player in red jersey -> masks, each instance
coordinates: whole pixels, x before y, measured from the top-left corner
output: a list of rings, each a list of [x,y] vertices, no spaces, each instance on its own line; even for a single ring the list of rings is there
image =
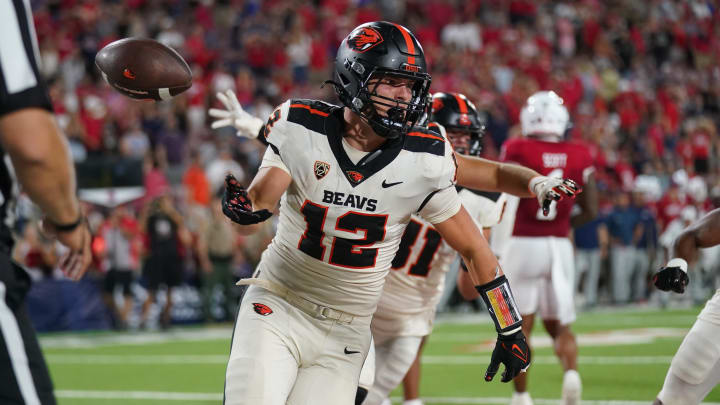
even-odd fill
[[[592,161],[588,149],[582,145],[564,141],[563,137],[569,121],[569,113],[563,105],[563,100],[553,92],[543,91],[534,94],[529,98],[521,113],[522,138],[509,139],[505,144],[501,156],[502,160],[517,163],[535,170],[544,176],[572,179],[585,189],[578,199],[582,214],[571,216],[574,200],[568,198],[553,202],[548,206],[541,207],[536,199],[521,199],[518,204],[511,238],[500,255],[503,267],[515,290],[520,311],[527,321],[523,323],[523,331],[529,337],[533,327],[535,314],[539,312],[545,328],[553,339],[556,353],[565,372],[563,381],[562,404],[580,404],[581,382],[577,369],[577,348],[574,336],[569,326],[575,319],[573,292],[574,263],[572,242],[568,238],[571,225],[578,225],[593,218],[597,212],[596,192],[592,172]],[[532,401],[527,389],[527,374],[515,378],[515,391],[511,405],[531,405]]]

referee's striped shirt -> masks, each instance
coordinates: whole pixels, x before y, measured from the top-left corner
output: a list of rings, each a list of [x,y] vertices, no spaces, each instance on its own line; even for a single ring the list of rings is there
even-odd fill
[[[51,381],[33,328],[23,304],[25,294],[30,284],[28,275],[9,258],[13,242],[11,233],[14,208],[18,187],[8,156],[0,145],[0,404],[55,405]],[[46,86],[38,68],[39,53],[29,0],[0,0],[0,118],[24,108],[40,108],[53,111]],[[7,134],[0,134],[4,139]]]

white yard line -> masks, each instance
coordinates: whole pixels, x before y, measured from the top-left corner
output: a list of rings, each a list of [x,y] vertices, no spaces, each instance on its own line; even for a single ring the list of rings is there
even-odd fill
[[[506,405],[509,401],[509,397],[477,398],[453,397],[426,397],[422,400],[427,404],[446,404],[469,405],[479,404],[488,405]],[[582,400],[581,405],[646,405],[651,401],[605,400]],[[533,402],[538,405],[561,405],[560,399],[544,399],[533,398]],[[392,398],[394,404],[398,404],[402,403],[401,398],[397,397]],[[702,405],[720,405],[720,403],[712,402],[703,402]]]
[[[222,401],[223,393],[194,393],[172,392],[138,391],[96,391],[74,390],[56,390],[55,393],[58,398],[95,399],[148,400],[177,401]],[[473,405],[479,404],[490,405],[505,405],[508,401],[507,397],[480,398],[462,397],[424,397],[423,401],[428,404],[440,404]],[[584,400],[581,405],[647,405],[649,401],[603,400]],[[558,405],[562,402],[558,399],[551,399],[533,398],[534,403],[541,405]],[[392,397],[393,403],[400,403],[402,398]],[[716,402],[704,402],[703,405],[720,405]]]
[[[187,401],[222,401],[223,397],[222,393],[194,393],[172,392],[138,391],[96,391],[74,390],[55,390],[56,397],[60,398],[91,399],[118,399],[129,400],[133,399],[138,400],[164,400]]]
[[[228,349],[232,332],[232,328],[194,328],[172,330],[168,332],[120,333],[114,333],[89,335],[77,334],[54,336],[45,336],[40,338],[41,345],[44,349],[53,348],[93,348],[122,345],[136,345],[155,344],[180,341],[226,340]],[[653,341],[658,338],[676,338],[683,337],[688,331],[684,328],[636,328],[634,329],[612,330],[588,333],[578,335],[578,344],[585,346],[599,346],[619,344],[645,344]],[[472,333],[445,332],[437,331],[430,335],[430,340],[434,342],[443,342],[476,343],[479,347],[471,350],[485,351],[491,350],[494,343],[494,338],[482,337],[478,334]],[[532,339],[536,347],[551,347],[551,341],[547,335],[540,335]]]
[[[50,364],[102,364],[106,365],[153,364],[226,364],[228,355],[125,355],[121,354],[115,355],[49,354],[45,357]],[[673,356],[581,356],[577,359],[581,365],[626,365],[669,364]],[[459,355],[442,356],[438,355],[423,355],[422,364],[439,365],[465,365],[484,364],[489,361],[489,357],[485,356]],[[558,364],[556,356],[535,356],[532,360],[534,364]]]
[[[87,335],[76,334],[55,336],[44,336],[40,338],[41,345],[44,349],[51,348],[90,348],[123,345],[139,345],[177,341],[216,340],[227,340],[227,346],[229,349],[229,344],[232,334],[232,328],[200,328],[171,330],[166,332],[143,332],[111,333],[95,335],[91,334]]]

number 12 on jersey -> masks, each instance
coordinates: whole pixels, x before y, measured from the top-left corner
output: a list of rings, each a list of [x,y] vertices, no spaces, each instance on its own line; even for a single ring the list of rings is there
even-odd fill
[[[310,256],[322,261],[327,260],[329,264],[345,267],[358,269],[374,267],[378,252],[378,248],[366,247],[384,239],[386,231],[386,225],[389,215],[372,214],[350,211],[338,217],[335,226],[335,230],[345,231],[356,234],[360,232],[364,233],[364,237],[360,239],[353,239],[334,237],[331,246],[329,257],[325,259],[325,247],[322,243],[325,236],[324,228],[328,211],[328,207],[306,200],[300,210],[303,215],[307,225],[305,230],[298,243],[298,249]]]

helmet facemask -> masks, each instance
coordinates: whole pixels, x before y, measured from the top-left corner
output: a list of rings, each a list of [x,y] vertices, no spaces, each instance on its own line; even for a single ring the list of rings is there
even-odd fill
[[[452,145],[455,152],[459,154],[474,156],[478,156],[481,154],[482,146],[482,132],[475,131],[464,128],[458,128],[446,127],[446,134],[448,139]]]
[[[336,89],[346,91],[339,91],[339,97],[347,97],[347,105],[356,113],[366,120],[373,130],[380,136],[392,139],[397,138],[407,133],[418,121],[425,111],[427,106],[431,80],[429,75],[422,73],[405,72],[380,68],[375,68],[366,75],[360,73],[364,68],[357,68],[360,63],[355,62],[350,70],[362,77],[356,94],[352,95],[347,92],[347,87],[343,75],[339,76],[341,86],[336,85]],[[388,77],[412,80],[411,97],[409,101],[403,101],[380,95],[376,91],[379,84]]]

